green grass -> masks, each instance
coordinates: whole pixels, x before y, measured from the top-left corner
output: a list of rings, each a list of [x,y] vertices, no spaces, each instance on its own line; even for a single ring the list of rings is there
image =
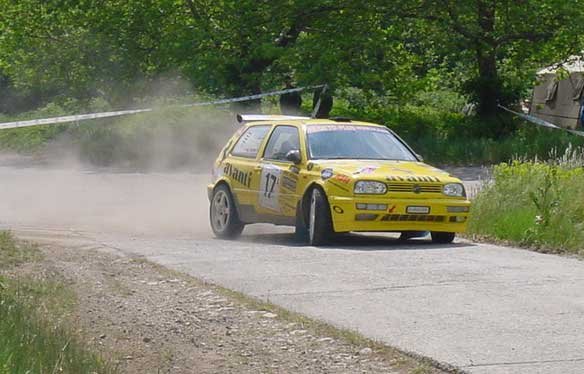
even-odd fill
[[[76,300],[72,291],[53,275],[36,274],[34,277],[8,276],[17,270],[0,277],[0,374],[35,373],[113,373],[114,371],[96,355],[85,349],[77,336],[73,335],[67,327],[67,316],[75,306]],[[41,258],[39,251],[33,245],[16,241],[9,233],[0,232],[0,270],[15,270],[14,266],[26,264]]]
[[[572,154],[559,160],[546,162],[534,161],[515,161],[509,164],[502,164],[494,168],[493,182],[479,193],[473,204],[473,209],[469,225],[469,234],[477,237],[505,241],[547,252],[584,255],[584,172],[582,155]]]
[[[0,270],[8,268],[18,264],[35,261],[40,258],[40,253],[34,245],[24,242],[17,244],[12,235],[8,232],[4,231],[0,231]]]

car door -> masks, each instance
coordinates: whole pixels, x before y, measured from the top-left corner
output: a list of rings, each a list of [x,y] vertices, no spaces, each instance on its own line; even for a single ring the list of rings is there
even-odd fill
[[[298,200],[298,189],[299,167],[292,162],[287,160],[286,157],[289,151],[301,151],[300,145],[299,132],[297,126],[281,125],[277,125],[273,130],[266,144],[260,164],[261,168],[259,172],[259,177],[260,183],[258,195],[258,212],[263,215],[267,214],[277,216],[294,217],[296,213],[296,204]]]
[[[260,169],[259,152],[272,126],[270,125],[255,125],[249,127],[244,131],[231,150],[229,156],[226,160],[223,167],[223,174],[229,178],[232,191],[236,199],[242,219],[249,221],[254,219],[249,217],[254,213],[254,208],[257,204],[258,191],[260,187],[260,182],[256,172]]]

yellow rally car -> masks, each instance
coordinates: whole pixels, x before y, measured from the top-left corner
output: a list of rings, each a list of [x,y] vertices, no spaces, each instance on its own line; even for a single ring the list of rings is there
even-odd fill
[[[455,233],[465,231],[470,205],[461,181],[440,170],[423,163],[407,144],[385,126],[345,119],[316,119],[282,116],[237,116],[242,125],[221,152],[213,167],[213,182],[208,188],[210,203],[210,221],[213,232],[220,238],[235,238],[241,233],[245,225],[259,222],[295,226],[297,235],[312,245],[325,244],[335,233],[354,232],[400,232],[406,236],[430,230],[433,242],[448,243],[454,239]]]

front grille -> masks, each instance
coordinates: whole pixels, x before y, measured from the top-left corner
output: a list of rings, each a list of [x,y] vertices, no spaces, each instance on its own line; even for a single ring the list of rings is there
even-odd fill
[[[407,215],[393,214],[391,215],[386,215],[380,220],[385,221],[391,221],[404,222],[402,221],[411,222],[445,222],[445,216],[435,215],[419,215],[421,214],[413,215]]]
[[[426,184],[406,183],[388,183],[388,191],[393,192],[404,192],[427,193],[442,193],[442,184],[432,184],[424,183]]]

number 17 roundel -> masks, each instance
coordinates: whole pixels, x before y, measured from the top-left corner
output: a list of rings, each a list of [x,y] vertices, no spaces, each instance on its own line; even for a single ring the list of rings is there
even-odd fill
[[[259,196],[259,205],[265,208],[276,211],[280,211],[279,199],[280,179],[282,172],[282,170],[276,166],[272,165],[267,165],[263,167],[260,181]]]

